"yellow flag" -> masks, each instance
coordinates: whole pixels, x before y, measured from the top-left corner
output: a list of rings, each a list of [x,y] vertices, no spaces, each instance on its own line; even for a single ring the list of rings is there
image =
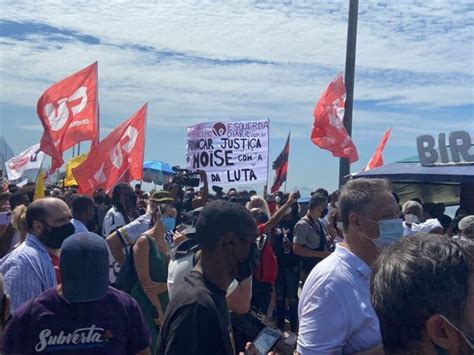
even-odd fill
[[[72,173],[72,170],[80,165],[87,159],[88,155],[88,153],[84,153],[84,154],[79,155],[69,160],[66,164],[66,169],[64,181],[64,186],[66,187],[74,185],[78,185]]]
[[[35,189],[34,194],[33,201],[45,197],[45,173],[43,169],[39,169],[38,175],[37,177]]]

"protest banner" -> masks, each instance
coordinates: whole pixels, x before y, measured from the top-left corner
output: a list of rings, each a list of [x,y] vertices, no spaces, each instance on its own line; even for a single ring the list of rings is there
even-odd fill
[[[187,168],[191,170],[203,170],[207,173],[209,182],[216,185],[256,183],[267,182],[269,123],[267,119],[257,121],[219,122],[207,122],[188,127],[186,140],[187,150],[186,154],[187,162]]]

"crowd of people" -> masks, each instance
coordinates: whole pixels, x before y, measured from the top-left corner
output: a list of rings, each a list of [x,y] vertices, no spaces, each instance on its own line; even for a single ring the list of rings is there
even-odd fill
[[[0,212],[8,216],[8,221],[0,225],[0,350],[2,354],[56,353],[125,354],[259,354],[270,350],[277,354],[474,354],[474,216],[459,207],[453,219],[446,215],[444,205],[414,199],[400,204],[388,181],[380,179],[349,180],[340,190],[330,193],[323,188],[315,189],[308,202],[302,203],[298,192],[258,195],[256,191],[230,189],[226,192],[215,186],[209,191],[205,173],[200,173],[203,185],[200,190],[168,181],[160,191],[143,192],[140,184],[118,183],[110,194],[100,189],[91,196],[78,195],[76,188],[47,187],[44,198],[33,200],[34,186],[8,186],[0,196]],[[279,340],[267,347],[255,340],[268,326],[279,331]]]

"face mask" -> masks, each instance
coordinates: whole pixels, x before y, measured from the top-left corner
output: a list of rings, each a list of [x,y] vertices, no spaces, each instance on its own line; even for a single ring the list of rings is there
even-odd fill
[[[105,197],[103,196],[96,196],[94,199],[94,200],[96,204],[101,204],[105,202]]]
[[[405,222],[409,224],[411,224],[418,223],[418,217],[416,215],[412,214],[408,214],[406,215],[405,216]]]
[[[75,233],[75,226],[70,222],[58,227],[49,226],[49,225],[43,222],[44,229],[42,234],[37,238],[47,247],[53,249],[59,249],[66,238]]]
[[[361,232],[360,232],[365,238],[370,240],[379,248],[383,248],[388,246],[398,241],[403,235],[403,224],[402,219],[398,218],[376,221],[366,218],[369,221],[373,223],[377,223],[379,228],[379,237],[376,239],[369,238],[368,236]]]
[[[275,199],[275,201],[278,205],[281,201],[281,197],[280,196],[276,196]]]
[[[127,196],[126,197],[126,203],[128,208],[135,208],[137,205],[137,198],[135,194],[131,194]]]
[[[454,329],[459,332],[459,333],[463,339],[472,351],[474,352],[474,337],[472,336],[467,335],[466,333],[462,331],[451,323],[446,317],[440,314],[437,315],[444,320],[447,323]]]
[[[164,227],[167,232],[174,230],[176,223],[176,219],[172,217],[162,217],[161,220]]]
[[[335,203],[335,207],[338,208],[339,208],[339,201],[336,201]]]
[[[343,229],[343,222],[338,222],[336,223],[337,229],[338,229],[342,231]]]
[[[250,245],[248,257],[237,265],[238,270],[238,274],[236,280],[240,282],[250,277],[254,272],[258,264],[259,260],[259,251],[256,243],[254,242]]]

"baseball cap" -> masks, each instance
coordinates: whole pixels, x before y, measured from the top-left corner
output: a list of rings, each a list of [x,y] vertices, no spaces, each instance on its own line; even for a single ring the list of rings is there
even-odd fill
[[[63,295],[66,300],[71,303],[77,303],[95,301],[104,298],[107,294],[109,279],[109,256],[105,240],[96,234],[91,232],[81,232],[72,235],[65,240],[62,245],[60,259],[60,269],[62,284]]]
[[[169,191],[162,190],[160,191],[154,192],[151,196],[149,200],[156,203],[165,203],[170,202],[168,203],[176,202]]]

